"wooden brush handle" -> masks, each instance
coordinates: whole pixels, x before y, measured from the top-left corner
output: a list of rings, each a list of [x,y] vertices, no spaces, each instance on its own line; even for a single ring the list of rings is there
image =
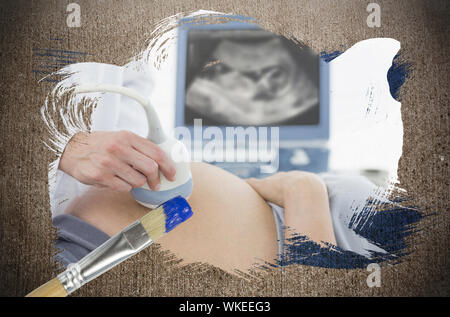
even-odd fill
[[[65,289],[56,276],[55,278],[44,284],[38,288],[29,293],[26,297],[63,297],[67,296],[67,293]]]

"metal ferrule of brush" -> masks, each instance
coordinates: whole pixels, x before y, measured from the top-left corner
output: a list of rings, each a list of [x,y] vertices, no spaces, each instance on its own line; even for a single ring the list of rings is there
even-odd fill
[[[58,275],[59,280],[69,294],[76,290],[82,286],[140,251],[154,242],[150,237],[145,229],[139,221],[136,221],[98,247],[83,258],[78,263],[69,264],[65,271]]]

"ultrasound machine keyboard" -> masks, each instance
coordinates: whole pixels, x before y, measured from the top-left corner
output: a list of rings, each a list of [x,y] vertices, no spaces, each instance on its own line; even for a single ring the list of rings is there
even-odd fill
[[[298,170],[316,173],[326,172],[328,169],[328,164],[329,150],[324,147],[305,147],[301,148],[279,148],[279,169],[275,172]],[[274,173],[263,173],[261,170],[261,165],[269,165],[265,163],[251,163],[211,162],[214,165],[224,169],[237,176],[243,178],[247,178],[251,177],[258,178],[264,178]]]

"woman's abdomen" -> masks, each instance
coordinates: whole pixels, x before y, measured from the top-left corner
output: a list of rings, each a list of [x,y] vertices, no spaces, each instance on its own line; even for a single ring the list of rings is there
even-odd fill
[[[256,262],[268,261],[273,262],[277,255],[277,237],[273,214],[269,205],[243,180],[219,168],[203,163],[191,163],[194,186],[193,192],[188,201],[194,213],[192,217],[163,237],[158,242],[163,248],[172,252],[186,263],[205,262],[229,271],[236,269],[245,270],[251,267]],[[105,188],[98,188],[92,187],[87,193],[73,201],[66,211],[92,225],[110,236],[114,235],[149,211],[134,200],[130,193],[117,193]]]
[[[160,240],[162,247],[171,251],[188,263],[195,262],[206,262],[229,271],[235,269],[246,270],[256,263],[262,263],[262,260],[274,263],[277,255],[277,242],[276,229],[271,208],[245,181],[219,168],[203,163],[191,163],[194,186],[192,196],[188,200],[195,215],[185,223]]]

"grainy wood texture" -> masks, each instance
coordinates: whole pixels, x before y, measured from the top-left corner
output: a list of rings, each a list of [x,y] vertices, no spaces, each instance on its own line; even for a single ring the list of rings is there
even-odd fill
[[[399,174],[401,185],[413,199],[413,204],[430,214],[421,224],[422,231],[410,238],[410,253],[399,265],[382,267],[382,287],[369,289],[366,284],[367,273],[364,269],[344,270],[296,266],[260,273],[261,279],[244,279],[230,275],[208,265],[200,265],[182,269],[166,262],[172,257],[153,246],[75,292],[73,296],[232,296],[356,295],[374,296],[387,295],[450,295],[449,258],[449,146],[448,142],[449,128],[448,92],[449,74],[449,27],[446,20],[450,14],[448,1],[378,1],[382,10],[381,27],[372,29],[366,26],[366,7],[369,1],[308,1],[294,0],[272,1],[232,1],[210,0],[180,1],[98,1],[76,0],[82,11],[82,28],[66,27],[66,6],[70,1],[2,1],[0,5],[1,42],[0,147],[0,296],[23,296],[55,275],[59,270],[52,260],[55,231],[51,223],[47,184],[47,166],[56,157],[42,145],[47,136],[39,111],[51,84],[37,81],[42,77],[31,71],[38,61],[33,56],[32,48],[58,48],[92,53],[78,60],[124,64],[132,56],[144,48],[154,23],[175,13],[204,9],[235,13],[254,17],[267,29],[296,37],[317,51],[345,50],[358,41],[375,37],[391,37],[401,41],[402,58],[412,63],[413,69],[410,77],[401,89],[404,136],[403,156],[400,161]]]

